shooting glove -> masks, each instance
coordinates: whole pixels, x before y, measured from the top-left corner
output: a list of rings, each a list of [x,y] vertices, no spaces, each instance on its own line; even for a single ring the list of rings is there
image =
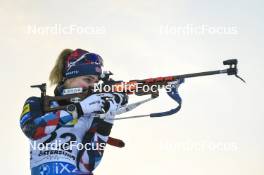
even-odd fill
[[[96,114],[97,116],[98,117],[109,123],[113,123],[114,119],[119,108],[127,104],[128,100],[128,96],[122,93],[104,93],[103,95],[102,93],[102,98],[105,99],[104,107],[104,113],[100,114]]]
[[[128,102],[128,95],[125,93],[113,93],[115,102],[119,104],[121,106],[123,106],[127,104]]]
[[[94,94],[92,95],[87,97],[79,103],[80,105],[81,110],[83,114],[84,115],[88,115],[92,113],[99,113],[103,112],[103,111],[105,104],[105,100],[106,99],[102,98],[102,94]]]

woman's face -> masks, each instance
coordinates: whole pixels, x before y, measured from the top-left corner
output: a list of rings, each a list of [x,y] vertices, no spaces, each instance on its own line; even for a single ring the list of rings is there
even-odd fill
[[[97,83],[98,83],[99,79],[98,81],[98,76],[94,75],[84,75],[86,76],[81,76],[73,78],[67,79],[65,82],[64,86],[67,88],[73,88],[80,87],[86,89],[89,87],[94,87],[94,84]]]

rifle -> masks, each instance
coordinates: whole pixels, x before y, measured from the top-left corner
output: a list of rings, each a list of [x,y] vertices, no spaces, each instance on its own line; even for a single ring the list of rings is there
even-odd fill
[[[111,92],[120,92],[128,94],[128,95],[133,94],[140,96],[145,95],[152,95],[151,98],[152,100],[158,96],[157,89],[161,88],[172,83],[176,81],[185,79],[190,78],[220,74],[234,75],[236,77],[245,82],[242,78],[237,75],[238,71],[237,66],[238,62],[237,59],[232,59],[223,61],[223,65],[230,66],[226,69],[193,73],[180,75],[161,77],[151,78],[140,80],[131,80],[127,82],[121,81],[116,81],[109,77],[114,74],[110,72],[104,72],[101,76],[102,83],[101,86],[102,89],[107,86],[111,86]],[[101,93],[106,91],[94,92],[93,89],[89,89],[83,92],[73,93],[75,94],[70,94],[62,96],[50,96],[46,94],[46,83],[38,85],[32,85],[31,88],[39,88],[41,91],[41,99],[43,106],[43,112],[45,113],[60,110],[66,110],[67,105],[63,106],[51,107],[51,102],[57,101],[55,102],[66,101],[72,103],[76,103],[89,96],[95,93]],[[156,113],[145,115],[126,117],[124,118],[132,118],[148,116],[154,117],[158,117],[166,115],[170,115],[176,113],[180,109],[181,105],[181,100],[179,96],[175,97],[171,94],[168,93],[170,96],[172,98],[179,103],[179,107],[173,110],[161,113]],[[151,99],[148,99],[143,101],[136,103],[122,110],[119,114],[133,109],[139,105],[145,103]],[[144,91],[142,89],[143,86],[155,86],[154,90]],[[178,94],[177,90],[175,90],[175,93]],[[141,85],[138,87],[136,85]],[[137,92],[137,87],[139,90]]]

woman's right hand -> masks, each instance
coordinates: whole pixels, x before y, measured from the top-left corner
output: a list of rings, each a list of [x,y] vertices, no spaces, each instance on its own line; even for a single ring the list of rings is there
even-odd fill
[[[94,94],[92,95],[87,97],[83,100],[80,103],[81,108],[84,115],[90,114],[93,113],[99,113],[103,112],[103,111],[105,104],[105,100],[102,96],[102,94]]]

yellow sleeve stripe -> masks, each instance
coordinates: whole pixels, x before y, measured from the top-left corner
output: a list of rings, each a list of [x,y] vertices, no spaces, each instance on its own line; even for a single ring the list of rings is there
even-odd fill
[[[25,106],[24,104],[23,110],[21,116],[25,115],[26,113],[30,112],[30,106],[31,105],[27,104]]]

